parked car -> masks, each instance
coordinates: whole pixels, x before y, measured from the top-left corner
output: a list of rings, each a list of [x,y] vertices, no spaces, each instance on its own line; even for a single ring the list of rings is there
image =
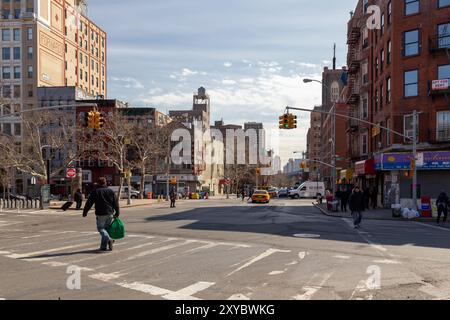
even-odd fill
[[[272,199],[275,198],[276,198],[280,195],[278,195],[278,190],[275,188],[269,188],[268,191],[269,194]]]
[[[139,191],[131,187],[130,190],[130,198],[133,199],[138,199],[139,197]],[[120,199],[128,199],[128,186],[123,186],[122,189],[122,193]],[[110,186],[109,189],[113,190],[116,194],[119,192],[119,186]]]
[[[266,203],[266,204],[270,203],[270,196],[268,192],[269,191],[261,190],[257,190],[253,193],[252,198],[252,203]]]
[[[288,189],[287,189],[283,188],[285,189],[280,189],[278,192],[278,197],[280,198],[284,197],[288,197],[289,195]]]
[[[319,196],[323,196],[325,193],[325,186],[324,182],[311,182],[309,181],[302,184],[296,189],[289,191],[289,195],[292,199],[309,198],[316,198]]]

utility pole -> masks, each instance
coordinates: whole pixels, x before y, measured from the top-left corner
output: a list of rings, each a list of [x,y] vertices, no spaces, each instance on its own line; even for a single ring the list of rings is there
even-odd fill
[[[418,125],[417,116],[418,115],[416,110],[414,110],[413,113],[413,162],[414,166],[413,171],[413,179],[412,188],[414,207],[415,209],[419,209],[417,204],[418,200],[417,193],[417,185],[418,181],[417,174],[417,128]]]

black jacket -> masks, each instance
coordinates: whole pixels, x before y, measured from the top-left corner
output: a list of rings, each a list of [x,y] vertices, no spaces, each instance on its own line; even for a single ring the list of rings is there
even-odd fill
[[[436,202],[437,206],[439,207],[441,206],[445,208],[443,209],[448,209],[450,206],[450,200],[446,193],[441,193],[438,198]]]
[[[84,210],[84,214],[87,214],[95,203],[95,214],[98,216],[114,215],[119,216],[120,212],[116,195],[112,190],[106,187],[100,187],[92,192],[89,196],[86,204]]]
[[[354,192],[350,195],[349,202],[349,206],[351,211],[363,211],[365,207],[364,204],[364,196],[362,192]]]

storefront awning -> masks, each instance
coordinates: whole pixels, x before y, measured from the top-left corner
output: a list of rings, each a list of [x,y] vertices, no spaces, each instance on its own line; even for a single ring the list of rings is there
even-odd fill
[[[355,163],[355,174],[358,176],[375,175],[375,161],[374,159],[370,159],[368,160],[362,161]]]
[[[340,173],[340,179],[342,180],[346,179],[345,180],[349,181],[353,179],[353,170],[351,169],[347,169],[345,170],[341,170]]]

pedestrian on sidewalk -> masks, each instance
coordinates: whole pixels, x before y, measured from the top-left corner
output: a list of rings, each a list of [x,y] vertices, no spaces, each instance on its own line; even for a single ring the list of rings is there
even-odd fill
[[[445,225],[446,222],[448,217],[448,213],[450,206],[450,200],[448,196],[444,190],[442,190],[436,202],[437,207],[438,209],[438,213],[437,224],[441,226],[440,220],[441,222],[441,216],[444,215],[443,220],[443,224],[441,225]]]
[[[370,210],[370,194],[369,187],[368,189],[367,187],[363,189],[363,195],[364,207],[362,211],[369,210]]]
[[[335,197],[338,202],[339,202],[338,206],[336,210],[339,212],[339,206],[342,206],[342,191],[339,189],[338,189],[335,194]],[[341,208],[342,210],[342,207]]]
[[[170,192],[170,207],[172,208],[176,208],[176,201],[177,195],[174,187]]]
[[[353,191],[349,199],[349,203],[350,209],[354,219],[354,225],[356,229],[360,228],[360,225],[362,221],[362,211],[364,210],[365,206],[364,200],[364,196],[359,187],[357,186],[356,186]]]
[[[82,193],[80,189],[77,189],[77,190],[74,195],[74,199],[76,203],[76,210],[80,210],[82,206],[83,198],[83,197]]]
[[[376,187],[372,187],[370,193],[371,202],[372,206],[372,207],[375,211],[377,208],[378,191],[377,191]]]
[[[343,212],[347,212],[348,200],[349,194],[348,196],[347,190],[342,190],[341,193],[341,211]]]
[[[245,189],[242,189],[241,193],[242,201],[243,203],[245,200],[245,198],[246,194]]]
[[[101,242],[100,251],[112,251],[114,242],[110,237],[107,231],[113,220],[119,217],[120,213],[118,201],[116,194],[112,190],[107,187],[107,182],[106,178],[102,177],[98,179],[98,188],[90,193],[83,212],[83,217],[87,217],[88,213],[95,203],[95,210],[97,226],[97,229],[101,236]]]

